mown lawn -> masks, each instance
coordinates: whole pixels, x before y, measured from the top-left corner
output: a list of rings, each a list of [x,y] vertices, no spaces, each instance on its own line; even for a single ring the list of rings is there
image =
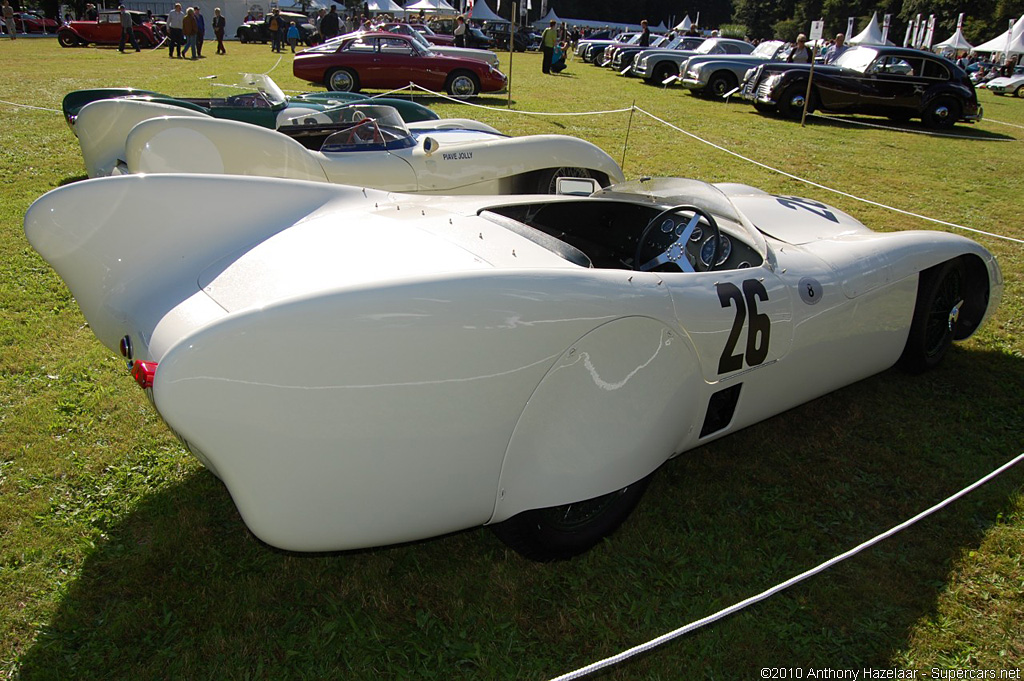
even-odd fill
[[[308,90],[267,47],[229,43],[227,57],[171,61],[163,51],[121,55],[112,49],[60,49],[54,40],[0,41],[0,355],[0,675],[30,679],[109,678],[421,678],[540,679],[556,676],[681,626],[774,585],[905,520],[1022,452],[1024,416],[1024,245],[985,236],[974,237],[998,255],[1007,282],[999,312],[975,337],[954,349],[941,369],[916,377],[891,370],[680,457],[663,467],[636,513],[612,539],[577,560],[543,565],[525,562],[482,529],[408,545],[332,555],[298,555],[273,550],[248,534],[223,486],[180,447],[127,376],[122,363],[95,340],[61,279],[28,247],[20,223],[27,207],[42,193],[85,176],[76,141],[57,110],[64,93],[79,88],[124,85],[198,97],[239,71],[268,71],[287,90]],[[1016,469],[906,532],[774,598],[607,672],[613,679],[758,678],[763,667],[810,668],[1017,669],[1024,665],[1024,469]],[[515,55],[512,106],[523,112],[587,112],[636,106],[735,153],[850,194],[979,230],[1022,239],[1024,101],[981,93],[987,121],[955,129],[959,137],[933,137],[813,118],[805,126],[759,115],[743,104],[705,101],[572,62],[565,76],[541,76],[538,55]],[[575,116],[522,115],[426,99],[441,115],[479,118],[511,134],[562,133],[588,138],[622,161],[627,176],[674,175],[738,182],[833,203],[878,230],[947,229],[801,183],[669,129],[640,113]],[[202,219],[203,205],[182,206],[182,219]],[[476,101],[502,109],[506,96],[487,96]]]

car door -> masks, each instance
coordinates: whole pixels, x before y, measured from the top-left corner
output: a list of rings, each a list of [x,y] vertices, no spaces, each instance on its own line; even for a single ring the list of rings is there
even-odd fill
[[[866,72],[867,86],[862,93],[857,107],[860,112],[886,115],[895,111],[916,111],[922,94],[927,85],[923,75],[923,60],[905,55],[882,55],[873,62]]]

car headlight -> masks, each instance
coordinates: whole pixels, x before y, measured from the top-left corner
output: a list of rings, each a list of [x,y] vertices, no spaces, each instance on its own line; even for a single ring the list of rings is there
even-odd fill
[[[686,72],[685,77],[691,80],[697,80],[699,75],[697,70],[691,69]]]

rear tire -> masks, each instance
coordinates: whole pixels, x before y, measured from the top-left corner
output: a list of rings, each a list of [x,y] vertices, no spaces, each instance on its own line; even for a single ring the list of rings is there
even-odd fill
[[[639,502],[650,480],[650,476],[617,491],[588,500],[564,505],[523,512],[501,523],[491,526],[492,530],[500,540],[525,558],[543,562],[567,559],[587,551],[616,530],[630,514]]]
[[[1014,92],[1015,96],[1019,98],[1024,98],[1024,84],[1022,84],[1017,87]]]
[[[652,77],[650,80],[651,84],[661,85],[665,79],[672,75],[678,75],[679,69],[670,63],[662,62],[655,67]]]
[[[325,81],[327,89],[331,91],[348,92],[359,92],[359,86],[358,76],[352,71],[346,68],[337,68],[331,70],[326,74]]]
[[[947,352],[956,334],[957,324],[966,295],[966,269],[961,259],[955,259],[930,268],[921,273],[912,321],[906,344],[898,363],[902,368],[912,373],[920,373],[938,366]]]
[[[928,128],[943,129],[951,129],[961,117],[961,108],[959,103],[951,97],[945,96],[940,96],[932,100],[926,107],[922,116],[922,121]]]

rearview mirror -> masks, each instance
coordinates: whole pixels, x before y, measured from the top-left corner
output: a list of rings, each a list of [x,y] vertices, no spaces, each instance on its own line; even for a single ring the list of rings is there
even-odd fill
[[[422,144],[424,152],[428,156],[432,155],[439,147],[439,143],[433,138],[428,136],[424,138]]]
[[[568,195],[589,196],[601,188],[597,180],[592,178],[558,177],[556,180],[556,194],[563,195]]]

